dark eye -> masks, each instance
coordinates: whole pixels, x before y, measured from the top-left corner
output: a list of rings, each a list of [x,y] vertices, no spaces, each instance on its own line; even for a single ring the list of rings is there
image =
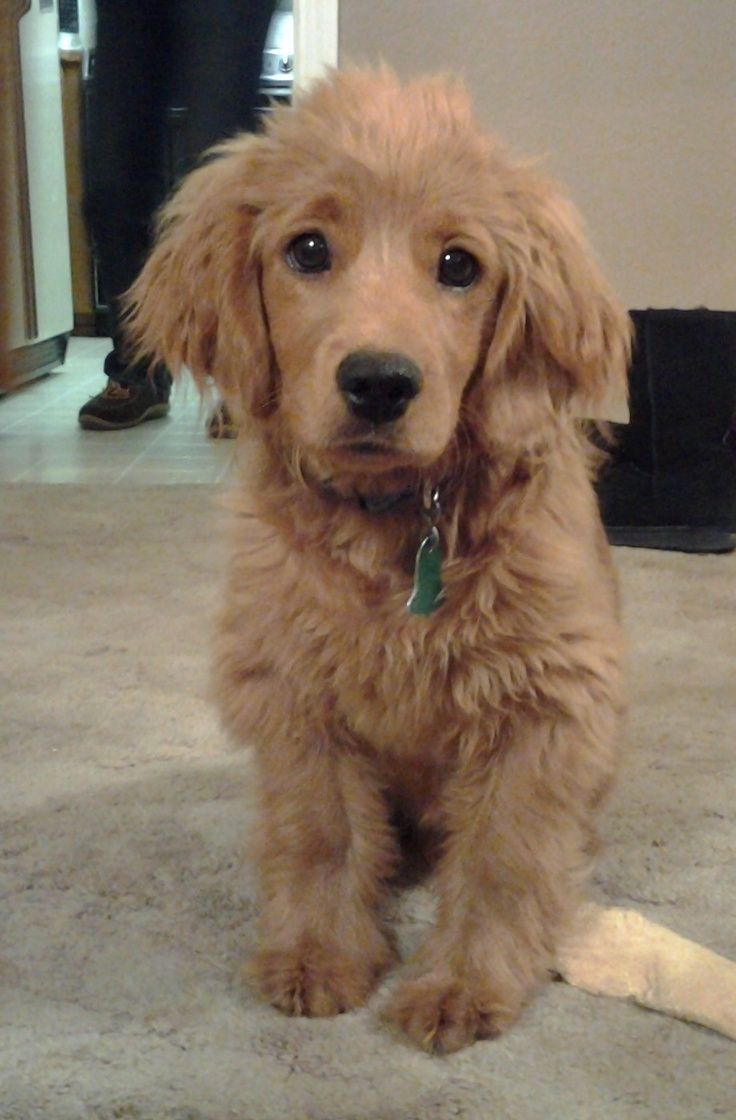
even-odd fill
[[[478,277],[480,270],[480,265],[474,256],[465,250],[458,248],[452,248],[443,251],[439,259],[437,276],[438,282],[448,287],[459,288],[465,288],[471,286]]]
[[[317,231],[311,231],[302,234],[293,239],[287,247],[286,258],[288,264],[297,271],[305,273],[316,273],[326,271],[331,267],[331,259],[329,247],[323,235]]]

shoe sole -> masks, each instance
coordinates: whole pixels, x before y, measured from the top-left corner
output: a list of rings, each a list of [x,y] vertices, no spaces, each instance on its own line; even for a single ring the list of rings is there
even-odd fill
[[[218,425],[210,422],[207,428],[207,434],[209,438],[214,440],[233,439],[237,438],[239,431],[238,426],[231,424]]]
[[[606,526],[606,531],[610,545],[621,547],[644,548],[696,554],[716,554],[733,552],[736,547],[736,532],[712,527],[664,526],[658,527]]]
[[[150,407],[139,417],[122,422],[109,421],[90,414],[86,414],[79,417],[79,425],[86,430],[121,430],[131,428],[150,420],[160,419],[167,415],[170,408],[169,404],[157,404]]]

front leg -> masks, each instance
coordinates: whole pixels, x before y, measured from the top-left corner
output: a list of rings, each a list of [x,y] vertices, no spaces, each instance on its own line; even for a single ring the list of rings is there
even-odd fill
[[[556,941],[563,921],[577,904],[595,842],[591,814],[611,776],[612,744],[606,740],[614,720],[599,720],[601,738],[573,722],[512,720],[492,754],[479,733],[461,743],[459,769],[444,791],[442,808],[447,838],[437,875],[438,917],[435,929],[415,962],[414,977],[399,984],[386,1015],[424,1049],[449,1053],[478,1039],[495,1037],[509,1027],[552,968]]]
[[[318,1016],[337,1014],[363,1004],[393,960],[393,951],[381,924],[379,909],[397,854],[386,805],[368,761],[315,728],[288,729],[277,744],[259,754],[262,820],[255,854],[262,888],[261,947],[248,967],[247,974],[267,1000],[287,1014]]]

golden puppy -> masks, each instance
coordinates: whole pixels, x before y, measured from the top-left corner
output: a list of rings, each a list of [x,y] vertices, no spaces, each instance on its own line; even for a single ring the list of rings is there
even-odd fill
[[[288,1014],[331,1015],[364,1004],[395,956],[383,911],[406,840],[432,857],[437,922],[386,1012],[423,1048],[449,1051],[506,1029],[549,972],[559,931],[579,895],[595,846],[593,816],[616,771],[622,649],[612,572],[590,479],[592,459],[572,415],[625,379],[629,324],[592,262],[572,210],[537,172],[511,162],[496,141],[480,133],[462,89],[437,78],[401,85],[389,71],[335,73],[290,109],[275,111],[263,136],[237,137],[188,178],[163,213],[159,242],[132,293],[132,333],[139,349],[201,381],[211,376],[241,419],[247,453],[216,671],[220,705],[229,730],[256,750],[262,815],[256,855],[262,891],[262,946],[249,970],[265,998]]]

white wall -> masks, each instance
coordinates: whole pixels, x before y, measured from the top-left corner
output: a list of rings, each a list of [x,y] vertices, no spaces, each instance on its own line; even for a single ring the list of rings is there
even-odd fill
[[[526,155],[548,154],[547,169],[564,182],[583,214],[605,270],[629,307],[662,306],[736,308],[736,5],[733,0],[430,0],[402,4],[391,0],[340,0],[339,62],[385,59],[404,75],[443,68],[463,73],[476,99],[482,122],[505,137],[513,150]]]

